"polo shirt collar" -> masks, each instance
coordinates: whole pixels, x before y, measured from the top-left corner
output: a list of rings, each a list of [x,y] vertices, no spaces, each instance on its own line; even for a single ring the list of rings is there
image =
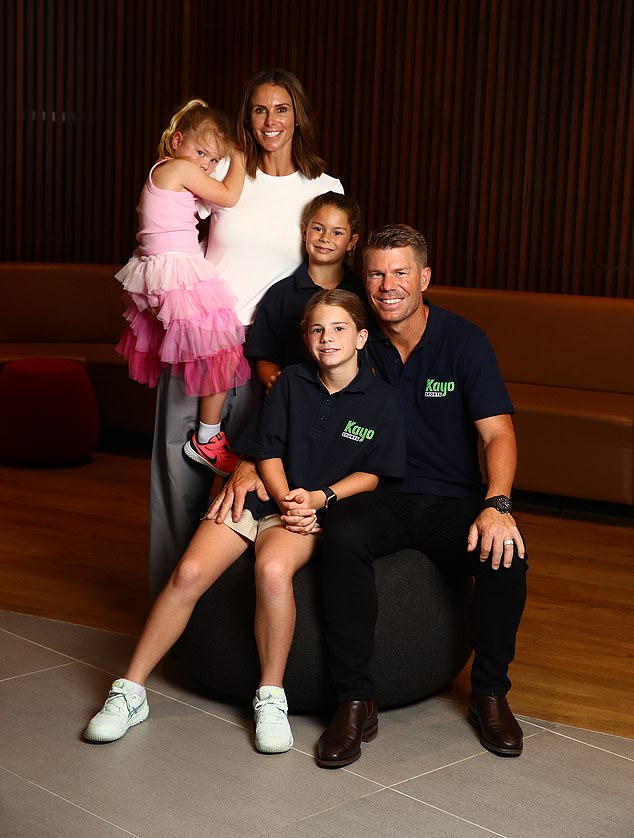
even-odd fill
[[[296,290],[309,289],[315,289],[315,292],[321,290],[311,279],[308,272],[308,264],[305,259],[294,273]],[[342,288],[351,283],[354,279],[354,275],[348,266],[344,264],[344,273],[342,281],[339,287]]]
[[[361,357],[359,361],[360,368],[358,373],[353,380],[344,389],[345,392],[365,392],[373,380],[374,376],[364,364]],[[298,366],[297,375],[312,383],[317,385],[320,389],[325,390],[325,389],[319,378],[317,367],[312,365],[302,364]]]
[[[446,332],[446,320],[444,310],[431,303],[428,299],[424,299],[424,303],[429,309],[429,314],[425,331],[416,348],[427,343],[442,339]],[[376,318],[373,319],[369,329],[369,334],[368,343],[374,343],[383,344],[387,343],[391,344],[391,340],[382,333],[377,324]]]
[[[308,266],[306,261],[304,260],[294,273],[296,287],[297,289],[316,288],[316,287],[308,273]]]

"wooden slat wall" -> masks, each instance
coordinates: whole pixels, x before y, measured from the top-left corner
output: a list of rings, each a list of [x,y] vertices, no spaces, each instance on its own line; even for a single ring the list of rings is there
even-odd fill
[[[1,5],[2,67],[8,106],[3,112],[1,259],[8,260],[115,262],[125,260],[134,241],[136,200],[159,137],[164,113],[179,99],[183,85],[180,57],[182,52],[181,12],[168,0],[89,2],[83,0],[19,0]]]
[[[321,124],[319,151],[363,207],[369,228],[398,219],[426,232],[436,280],[451,284],[634,298],[631,269],[634,238],[634,13],[632,0],[237,0],[189,0],[176,4],[163,0],[18,0],[1,8],[6,106],[3,110],[1,259],[124,261],[134,242],[134,205],[161,131],[172,109],[188,96],[197,95],[234,114],[246,78],[264,66],[287,66],[303,80]]]

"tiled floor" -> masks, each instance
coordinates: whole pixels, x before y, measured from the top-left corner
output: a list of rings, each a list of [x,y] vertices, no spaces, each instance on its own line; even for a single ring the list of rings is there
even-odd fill
[[[362,759],[348,769],[324,770],[317,768],[312,754],[324,720],[292,716],[296,747],[286,755],[261,757],[253,749],[249,708],[237,708],[203,696],[181,681],[158,672],[148,681],[151,717],[116,743],[90,746],[81,739],[83,727],[102,702],[113,675],[119,674],[133,643],[128,636],[0,610],[0,834],[5,838],[56,836],[86,838],[106,836],[253,838],[391,837],[474,838],[496,835],[511,838],[630,838],[634,835],[634,741],[524,718],[525,748],[520,759],[500,759],[483,750],[465,719],[464,706],[437,698],[381,714],[379,738],[365,747]]]

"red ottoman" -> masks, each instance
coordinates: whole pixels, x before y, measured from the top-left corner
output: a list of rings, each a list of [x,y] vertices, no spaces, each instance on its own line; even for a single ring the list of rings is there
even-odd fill
[[[96,400],[92,386],[84,367],[79,363],[65,359],[45,358],[32,358],[8,361],[0,373],[0,461],[10,464],[43,466],[72,464],[88,459],[97,442],[99,430],[99,421]]]

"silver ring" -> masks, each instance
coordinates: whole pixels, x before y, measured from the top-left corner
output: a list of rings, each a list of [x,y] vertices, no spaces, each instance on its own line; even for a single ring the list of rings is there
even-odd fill
[[[504,540],[503,543],[505,545],[512,545],[514,544],[514,540],[512,539],[506,539],[508,540]]]

